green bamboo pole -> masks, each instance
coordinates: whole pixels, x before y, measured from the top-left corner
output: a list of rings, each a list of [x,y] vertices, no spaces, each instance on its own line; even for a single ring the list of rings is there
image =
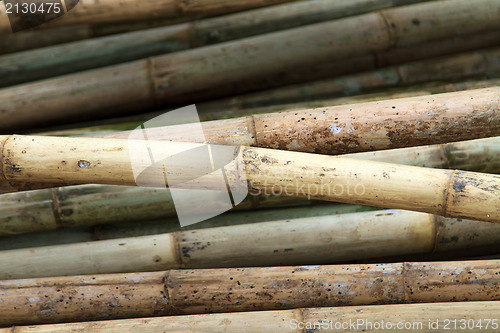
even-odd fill
[[[108,321],[70,323],[47,325],[17,326],[10,328],[0,329],[0,333],[50,333],[91,331],[95,333],[108,333],[115,332],[132,333],[140,331],[146,331],[150,333],[179,332],[246,332],[250,333],[257,332],[296,333],[305,331],[317,331],[338,332],[342,331],[357,332],[379,332],[383,330],[401,330],[415,332],[433,332],[443,330],[453,330],[476,331],[493,333],[498,331],[498,322],[497,315],[500,310],[500,302],[496,301],[480,302],[388,305],[376,305],[341,307],[307,308],[289,310],[259,311],[165,317],[115,320]]]
[[[150,220],[171,218],[176,216],[173,200],[169,190],[165,188],[150,188],[104,185],[81,185],[6,194],[0,196],[0,236],[70,227],[98,225],[108,223],[140,222]],[[311,204],[301,199],[290,197],[262,196],[249,196],[235,208],[239,210],[247,210],[251,208],[281,207],[293,204]],[[178,194],[184,195],[186,200],[192,200],[198,196],[194,193]],[[204,209],[216,209],[217,207],[206,207]]]
[[[99,241],[0,251],[0,280],[72,275],[151,271],[179,268],[212,268],[316,264],[326,264],[400,255],[439,252],[449,250],[462,250],[478,246],[494,246],[500,238],[500,225],[491,223],[443,218],[427,214],[396,210],[385,210],[369,212],[320,216],[204,229]]]
[[[0,290],[2,294],[0,325],[4,326],[110,319],[217,312],[272,310],[282,310],[308,307],[355,306],[371,304],[458,302],[463,301],[491,301],[499,299],[499,260],[488,261],[425,262],[365,265],[310,266],[184,270],[176,270],[148,273],[93,275],[0,281]]]
[[[236,207],[236,211],[227,212],[216,217],[189,226],[181,227],[177,218],[172,217],[159,220],[146,220],[146,216],[138,216],[136,221],[126,223],[126,219],[115,221],[106,219],[102,225],[95,226],[94,221],[90,220],[85,221],[89,226],[59,229],[8,235],[0,238],[0,251],[33,247],[50,246],[100,240],[142,236],[173,232],[184,230],[193,230],[242,224],[272,221],[276,220],[330,215],[369,211],[378,209],[368,206],[341,204],[319,204],[315,201],[283,197],[271,197],[259,206],[256,202],[252,207],[244,208],[245,201],[240,205]],[[270,206],[266,209],[256,209],[266,207],[266,204]],[[132,209],[131,215],[136,215]],[[274,205],[269,202],[276,201]]]
[[[97,3],[89,0],[81,0],[75,5],[69,3],[61,6],[66,15],[37,27],[40,29],[78,24],[98,24],[115,22],[134,21],[141,21],[160,18],[169,20],[173,23],[190,20],[197,18],[217,15],[266,6],[294,1],[296,0],[207,0],[190,1],[170,0],[152,0],[145,3],[139,3],[129,0],[118,1],[114,0],[102,0]],[[2,3],[3,10],[0,11],[0,35],[11,34],[13,30],[10,25],[8,16]],[[67,7],[71,7],[71,12],[66,13]]]
[[[415,84],[432,81],[448,81],[473,77],[483,77],[500,74],[500,48],[492,48],[419,61],[350,75],[287,86],[239,96],[227,100],[227,102],[240,107],[245,106],[263,106],[277,104],[284,104],[306,100],[316,100],[328,97],[357,95],[372,90]]]
[[[356,159],[241,146],[233,150],[234,161],[224,167],[229,184],[247,184],[250,192],[266,195],[280,193],[287,196],[305,197],[322,200],[419,211],[449,217],[467,218],[481,221],[500,222],[500,199],[499,192],[500,176],[463,171],[434,169],[370,161],[360,162]],[[137,186],[131,163],[130,156],[133,147],[142,147],[153,152],[178,152],[200,147],[200,144],[158,141],[148,141],[147,149],[144,140],[46,137],[9,135],[0,137],[2,156],[2,183],[13,185],[17,182],[66,182]],[[200,174],[206,174],[205,166],[195,163],[178,163],[168,168],[167,174],[146,174],[140,183],[164,188],[166,177],[177,176],[179,181],[197,179],[189,184],[193,189],[220,189],[219,173],[211,173],[198,180]],[[151,166],[151,160],[140,156],[134,163],[135,170],[145,170]],[[217,152],[224,147],[216,145],[206,145],[207,149]]]
[[[404,5],[422,1],[420,0],[377,0],[364,0],[333,2],[329,0],[309,0],[284,5],[258,9],[230,15],[183,24],[133,32],[72,43],[2,56],[0,58],[0,87],[12,85],[115,64],[161,54],[184,50],[197,46],[207,45],[295,27],[359,14],[390,7]]]
[[[383,10],[348,18],[320,23],[240,40],[146,59],[41,81],[0,90],[0,103],[2,107],[4,120],[0,129],[4,131],[43,125],[58,121],[76,121],[86,117],[111,115],[119,110],[121,114],[152,108],[161,105],[192,102],[283,84],[282,75],[286,73],[296,82],[303,80],[302,74],[293,79],[295,68],[307,68],[311,73],[310,65],[334,64],[338,69],[343,67],[335,61],[387,50],[395,47],[418,44],[430,40],[442,39],[461,34],[476,33],[500,29],[500,22],[497,17],[499,2],[490,0],[478,0],[473,3],[467,0],[435,1]],[[46,110],[42,116],[40,109]]]

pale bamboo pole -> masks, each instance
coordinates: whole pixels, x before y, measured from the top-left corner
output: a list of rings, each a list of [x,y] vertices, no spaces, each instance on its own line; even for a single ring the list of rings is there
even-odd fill
[[[422,213],[394,210],[379,211],[325,216],[247,224],[138,237],[122,238],[111,240],[12,250],[0,251],[0,279],[17,279],[72,275],[152,271],[180,268],[212,268],[316,264],[328,264],[373,258],[466,249],[477,246],[495,245],[500,238],[500,226],[496,224],[464,220],[448,219]]]
[[[497,316],[500,311],[500,301],[484,301],[478,302],[388,305],[373,305],[350,307],[339,307],[307,308],[288,310],[258,311],[195,315],[132,319],[112,320],[105,321],[39,325],[33,326],[17,326],[10,328],[0,329],[0,333],[47,333],[91,331],[95,333],[109,333],[113,332],[132,333],[144,331],[151,333],[178,332],[207,332],[250,333],[261,332],[292,333],[304,332],[304,329],[331,332],[347,331],[352,332],[374,332],[398,330],[425,332],[432,332],[456,329],[494,333],[498,331],[498,321]]]
[[[193,102],[209,98],[245,92],[283,84],[282,75],[288,72],[290,83],[303,81],[302,72],[294,78],[295,68],[307,68],[311,73],[310,65],[316,64],[322,71],[325,63],[338,68],[344,67],[335,61],[402,46],[412,45],[431,40],[443,39],[460,34],[483,32],[500,28],[500,22],[495,15],[500,4],[491,0],[478,0],[473,3],[467,0],[435,1],[383,10],[376,12],[338,20],[334,20],[245,39],[146,59],[4,89],[0,90],[0,101],[5,119],[0,129],[9,131],[25,127],[46,124],[56,121],[75,121],[95,115],[103,116],[104,109],[108,115],[118,110],[122,113],[147,109],[160,105]],[[452,23],[467,21],[467,25]],[[45,109],[42,117],[39,109]],[[86,103],[90,99],[94,103]]]
[[[68,0],[64,7],[72,10],[56,20],[46,23],[38,27],[40,29],[78,24],[90,24],[131,21],[141,21],[160,18],[165,19],[170,19],[172,23],[190,20],[197,18],[224,14],[249,9],[295,1],[297,0],[206,0],[191,1],[171,0],[153,0],[146,3],[139,3],[129,0],[118,1],[114,0],[103,0],[96,2],[89,0],[80,0],[77,2]],[[5,10],[0,11],[0,35],[8,34],[19,31],[10,26],[8,17]]]
[[[500,223],[500,199],[499,192],[500,176],[463,171],[455,171],[408,166],[371,161],[360,162],[356,159],[241,146],[234,149],[234,161],[224,167],[229,184],[247,184],[250,191],[254,193],[304,197],[322,200],[419,211],[449,217],[466,218]],[[148,141],[146,148],[144,140],[45,137],[9,135],[0,137],[2,145],[2,181],[13,186],[17,182],[66,182],[137,186],[131,163],[131,149],[136,152],[145,151],[168,152],[172,154],[200,147],[200,144],[158,141]],[[196,179],[202,174],[206,174],[203,164],[189,163],[179,160],[167,170],[167,174],[145,174],[140,184],[165,187],[165,177],[175,176],[181,181]],[[206,189],[218,189],[220,185],[219,173],[212,173],[188,184],[191,188]],[[152,165],[148,154],[133,160],[134,170],[145,170]],[[216,153],[224,147],[213,145],[205,145]]]
[[[0,236],[53,229],[64,227],[87,226],[114,223],[127,224],[121,231],[124,238],[129,231],[141,232],[142,228],[134,222],[174,217],[175,213],[172,200],[168,189],[159,189],[98,185],[82,185],[70,187],[63,187],[0,195]],[[500,137],[481,139],[443,144],[343,155],[343,157],[425,167],[455,169],[493,173],[500,173]],[[276,207],[287,204],[304,205],[303,201],[291,197],[259,196],[251,196],[237,206],[237,209]],[[174,223],[160,222],[150,226],[159,233],[172,231]],[[264,219],[258,212],[252,211],[253,215],[263,220],[269,220],[269,214]],[[276,215],[286,214],[286,211],[277,211]],[[211,226],[211,222],[207,221],[207,226]],[[111,229],[111,235],[116,227]],[[45,186],[41,183],[36,185]]]
[[[0,282],[1,309],[0,325],[4,326],[91,320],[145,317],[177,314],[288,309],[311,307],[326,307],[346,305],[355,306],[372,304],[452,302],[457,301],[491,301],[500,299],[498,288],[500,263],[496,260],[484,261],[427,262],[357,265],[272,267],[189,270],[172,270],[164,272],[76,276],[35,279],[5,280]]]
[[[422,0],[401,0],[383,1],[364,0],[333,2],[329,0],[309,0],[278,6],[267,7],[221,17],[197,21],[183,24],[133,32],[72,43],[2,56],[0,58],[0,87],[12,85],[115,64],[161,54],[184,50],[197,46],[207,45],[285,29],[359,14],[390,7],[418,2]]]

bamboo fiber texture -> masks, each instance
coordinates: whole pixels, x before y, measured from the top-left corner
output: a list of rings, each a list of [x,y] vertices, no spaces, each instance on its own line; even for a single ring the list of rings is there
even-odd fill
[[[371,161],[360,163],[357,159],[248,147],[234,147],[234,160],[224,168],[230,184],[247,184],[252,193],[305,197],[314,199],[420,211],[443,216],[494,222],[500,222],[500,176],[473,172],[432,169]],[[2,145],[2,178],[4,185],[20,182],[44,182],[85,183],[120,185],[137,185],[130,158],[130,146],[175,154],[193,148],[199,148],[198,144],[173,142],[151,141],[136,140],[45,137],[9,135],[0,137]],[[207,172],[202,165],[186,163],[178,159],[166,172],[159,175],[146,176],[141,185],[165,186],[165,179],[173,175],[181,182],[194,179]],[[201,180],[189,184],[192,188],[205,189],[217,189],[221,180],[212,172]],[[140,158],[133,161],[135,170],[145,170],[151,166],[152,161]],[[207,145],[216,152],[222,146]]]
[[[109,333],[114,332],[133,333],[146,330],[150,333],[179,332],[207,332],[250,333],[261,332],[292,333],[304,332],[304,329],[325,332],[338,332],[348,330],[352,332],[378,332],[382,329],[390,330],[397,329],[413,332],[425,332],[457,328],[468,330],[478,329],[482,332],[498,332],[498,321],[496,317],[500,309],[500,302],[494,301],[480,302],[417,304],[311,308],[306,308],[289,310],[257,311],[238,313],[228,313],[135,319],[127,319],[114,321],[86,322],[49,325],[22,326],[0,329],[0,333],[49,333],[91,331],[95,333]]]
[[[500,224],[443,218],[427,214],[396,210],[378,211],[275,221],[187,231],[179,231],[174,233],[54,246],[0,251],[0,279],[13,279],[85,274],[114,273],[161,270],[179,268],[205,268],[323,264],[382,257],[457,250],[497,244],[500,237]]]
[[[61,277],[37,279],[5,280],[0,282],[1,310],[0,325],[5,326],[89,320],[131,318],[168,315],[288,309],[311,307],[351,306],[402,303],[422,303],[499,300],[499,260],[486,260],[485,261],[425,262],[363,265],[301,266],[188,270],[173,270],[162,272]]]
[[[122,113],[142,110],[167,104],[194,102],[193,95],[197,100],[246,92],[252,84],[254,89],[262,89],[273,85],[269,78],[279,77],[284,73],[293,73],[296,67],[327,63],[356,56],[458,35],[500,29],[499,15],[500,3],[490,0],[456,0],[452,1],[435,1],[390,9],[343,19],[330,21],[226,43],[147,59],[18,86],[0,90],[0,101],[4,118],[0,130],[12,130],[61,120],[74,122],[93,115],[102,115],[103,110],[118,110]],[[466,25],[455,23],[463,21],[470,22]],[[419,24],[411,23],[417,17]],[[45,109],[42,117],[39,109]]]

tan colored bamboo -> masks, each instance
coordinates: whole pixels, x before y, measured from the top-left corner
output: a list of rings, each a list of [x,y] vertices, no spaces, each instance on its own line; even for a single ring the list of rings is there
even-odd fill
[[[248,9],[295,1],[297,0],[201,0],[194,1],[166,0],[161,1],[156,0],[145,3],[139,3],[129,0],[120,1],[112,0],[102,0],[98,3],[88,0],[79,0],[70,11],[58,19],[44,24],[37,28],[42,29],[48,27],[56,27],[77,24],[89,24],[131,21],[141,21],[160,18],[167,19],[171,19],[173,23],[202,17],[213,16]],[[0,35],[12,33],[8,17],[5,11],[0,11]]]
[[[146,330],[150,333],[179,332],[205,332],[252,333],[259,332],[294,333],[308,331],[335,332],[345,331],[354,332],[379,332],[383,330],[402,330],[412,332],[432,332],[455,329],[493,333],[498,331],[498,321],[497,316],[500,309],[500,302],[496,301],[480,302],[386,305],[373,305],[349,307],[306,308],[289,310],[259,311],[165,317],[92,322],[86,322],[29,326],[18,326],[10,328],[0,329],[0,333],[41,333],[76,332],[91,331],[95,333],[121,332],[126,333],[133,333]]]
[[[103,116],[102,112],[129,112],[151,108],[160,105],[191,102],[278,85],[284,72],[293,74],[297,67],[307,68],[311,65],[335,64],[338,69],[343,67],[334,61],[379,51],[384,51],[393,47],[408,45],[469,33],[477,33],[500,28],[500,22],[495,15],[498,10],[498,2],[490,0],[478,0],[473,3],[465,0],[436,1],[384,10],[359,16],[325,22],[254,37],[239,41],[224,43],[189,51],[170,54],[110,67],[0,90],[0,103],[4,112],[5,121],[0,128],[5,131],[49,123],[56,120],[73,121],[94,115]],[[420,20],[420,24],[410,23],[414,19]],[[46,110],[41,118],[39,108]],[[466,25],[455,23],[464,21],[470,22]],[[299,74],[298,81],[305,80]],[[94,103],[86,103],[90,99]],[[324,34],[325,30],[332,33]]]
[[[0,87],[23,83],[99,67],[107,66],[146,57],[188,49],[195,46],[208,45],[308,24],[320,22],[405,4],[418,2],[422,0],[401,0],[383,1],[364,0],[333,2],[329,0],[307,0],[280,6],[267,7],[226,16],[170,26],[132,32],[34,50],[0,57],[0,75],[3,79],[0,83]]]
[[[224,168],[231,185],[246,182],[251,192],[269,195],[279,193],[286,196],[296,196],[331,201],[419,211],[449,217],[467,218],[481,221],[500,222],[500,199],[499,192],[500,176],[473,172],[432,169],[370,161],[361,164],[357,159],[248,147],[238,147],[233,163]],[[2,182],[13,185],[17,182],[69,182],[137,186],[131,165],[129,147],[146,147],[143,140],[45,137],[9,135],[0,137],[2,145]],[[179,181],[195,179],[206,172],[202,165],[179,163],[168,170],[166,175],[146,175],[141,184],[165,187],[165,176],[174,175],[180,176]],[[199,147],[200,144],[158,141],[147,141],[150,151],[167,151],[173,153]],[[192,188],[217,189],[220,181],[216,173],[211,173],[201,181],[190,182]],[[151,161],[141,158],[134,162],[135,170],[144,170],[150,167]],[[245,170],[246,176],[239,171]],[[211,145],[212,149],[219,147]]]
[[[328,154],[336,154],[404,147],[464,140],[499,135],[498,114],[500,103],[500,87],[495,87],[427,96],[415,97],[305,110],[277,113],[261,114],[217,121],[204,122],[202,126],[207,141],[215,143],[252,146]],[[200,139],[193,134],[196,125],[188,124],[169,127],[147,129],[150,138],[192,142]],[[128,138],[131,132],[120,132],[104,136],[108,138]]]
[[[0,197],[0,236],[53,229],[64,227],[85,226],[113,223],[126,224],[131,221],[139,221],[170,218],[176,215],[168,190],[119,186],[92,185],[63,187],[7,194]],[[344,157],[426,167],[455,169],[493,173],[500,173],[500,137],[481,139],[437,145],[423,146],[344,155]],[[236,207],[240,209],[263,207],[275,207],[289,203],[298,205],[298,199],[282,197],[251,196]],[[172,223],[158,222],[157,233],[171,231]],[[140,228],[129,225],[128,229]],[[260,216],[257,212],[253,212],[256,216]]]
[[[355,306],[370,304],[455,302],[462,301],[491,301],[500,299],[498,288],[500,263],[496,260],[488,261],[424,262],[387,264],[245,268],[189,270],[172,270],[164,272],[80,276],[0,281],[0,292],[2,296],[0,325],[4,326],[90,320],[130,318],[179,314],[286,309],[309,307],[326,307],[346,305]]]
[[[11,250],[0,252],[0,279],[17,279],[84,274],[114,273],[161,270],[179,268],[211,268],[315,264],[327,264],[372,258],[465,249],[476,246],[496,245],[500,237],[500,225],[473,221],[442,218],[427,214],[395,210],[388,210],[275,221],[187,231],[179,231],[174,233],[91,242]]]

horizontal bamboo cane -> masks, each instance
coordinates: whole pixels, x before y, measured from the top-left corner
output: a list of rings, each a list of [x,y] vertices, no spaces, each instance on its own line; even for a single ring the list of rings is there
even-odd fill
[[[466,249],[477,246],[495,245],[500,238],[500,225],[466,220],[448,219],[422,213],[395,210],[379,211],[325,216],[229,226],[139,237],[123,238],[111,240],[12,250],[0,252],[0,279],[18,279],[68,275],[154,271],[178,268],[209,268],[316,264],[328,264],[373,258]]]
[[[391,7],[418,2],[422,0],[381,0],[377,1],[365,0],[333,2],[329,0],[309,0],[280,6],[274,6],[221,17],[183,24],[111,36],[8,55],[0,57],[0,87],[7,86],[114,64],[191,48],[195,46],[207,45],[304,25],[325,21]]]
[[[310,200],[304,200],[288,197],[271,197],[271,201],[276,201],[274,206],[265,201],[262,206],[271,205],[268,209],[247,209],[237,206],[241,211],[237,209],[233,212],[228,212],[213,218],[189,226],[181,227],[178,219],[173,217],[159,220],[146,220],[140,216],[136,221],[130,222],[114,221],[120,223],[111,223],[111,221],[105,221],[106,224],[95,226],[77,227],[18,234],[1,237],[0,242],[0,251],[33,247],[50,246],[82,242],[152,235],[179,231],[192,230],[217,227],[278,220],[351,213],[368,211],[380,209],[374,207],[344,204],[320,204],[316,201]],[[87,225],[94,225],[93,221],[88,220]],[[492,253],[490,251],[480,253]],[[255,208],[259,208],[257,203]]]
[[[2,131],[44,125],[56,120],[75,121],[94,115],[104,116],[103,111],[124,113],[147,109],[160,105],[190,102],[279,85],[283,73],[293,73],[297,67],[307,67],[314,64],[334,64],[337,68],[342,67],[334,61],[379,51],[384,51],[393,47],[416,44],[429,40],[435,40],[462,34],[500,29],[496,14],[499,4],[491,0],[478,0],[473,3],[463,0],[436,1],[384,10],[343,19],[330,21],[232,42],[223,43],[194,50],[169,54],[123,64],[4,89],[0,90],[0,102],[5,120],[0,127]],[[453,23],[465,20],[470,24],[464,25]],[[296,82],[305,80],[299,75]],[[45,109],[42,117],[39,109]],[[332,31],[325,35],[323,31]]]
[[[412,210],[450,217],[466,218],[483,221],[500,222],[500,198],[499,194],[500,176],[473,172],[432,169],[370,161],[362,163],[355,159],[249,147],[238,147],[234,161],[224,168],[230,185],[247,183],[250,191],[266,195],[279,193],[286,196],[306,197],[321,200]],[[17,182],[65,182],[119,185],[137,185],[132,169],[129,150],[131,146],[174,154],[194,148],[199,148],[199,144],[155,141],[148,141],[148,149],[143,140],[46,137],[9,135],[0,137],[2,156],[2,184],[13,184]],[[165,175],[145,175],[141,184],[165,187],[165,177],[176,176],[178,182],[190,181],[206,174],[205,165],[176,160]],[[190,182],[191,188],[204,189],[220,189],[219,173],[210,173],[201,180]],[[137,171],[151,167],[151,161],[140,156],[133,164]],[[224,147],[211,145],[215,153]]]
[[[294,333],[307,331],[336,332],[379,332],[383,330],[391,331],[430,332],[455,329],[493,333],[498,331],[498,320],[497,316],[500,309],[500,302],[496,301],[482,302],[388,305],[374,305],[350,307],[305,308],[289,310],[257,311],[238,313],[229,313],[118,320],[110,321],[68,323],[62,324],[27,326],[17,326],[10,328],[0,329],[0,333],[41,333],[76,332],[91,331],[95,333],[121,332],[126,333],[133,333],[146,330],[150,333],[179,332],[207,332],[252,333],[259,332]]]
[[[83,185],[5,194],[0,197],[0,236],[70,227],[98,225],[108,223],[122,223],[171,218],[176,216],[174,204],[170,191],[164,188],[150,188],[104,185]],[[243,210],[271,207],[281,207],[293,204],[311,204],[301,199],[290,197],[262,196],[249,196],[234,209]],[[192,200],[199,195],[191,192],[185,194],[177,194],[177,199],[184,195],[184,200]],[[206,207],[206,210],[220,210],[222,207]]]
[[[232,105],[247,106],[260,106],[290,103],[308,99],[316,100],[327,97],[356,95],[375,89],[386,89],[392,87],[442,80],[447,81],[472,77],[484,77],[500,73],[500,48],[488,49],[458,54],[449,56],[418,61],[340,77],[297,84],[240,96],[231,99]]]
[[[188,270],[172,270],[165,272],[78,276],[0,281],[1,310],[0,325],[5,326],[89,320],[111,319],[198,313],[290,309],[308,307],[326,307],[346,305],[354,306],[376,304],[470,301],[491,301],[500,299],[498,288],[500,263],[496,260],[482,261],[427,263],[405,263],[365,265],[309,266]]]
[[[127,224],[127,221],[140,221],[169,218],[175,216],[175,210],[168,190],[119,186],[93,185],[63,187],[7,194],[0,196],[0,236],[54,229],[64,227],[87,226],[111,223]],[[455,169],[493,173],[500,173],[500,137],[489,138],[437,145],[424,146],[344,155],[344,157],[426,167]],[[237,209],[244,209],[262,207],[276,207],[287,203],[298,204],[299,200],[289,197],[280,197],[252,196],[238,205]],[[158,222],[154,229],[159,233],[172,232],[173,223]],[[132,229],[138,231],[142,227],[129,225],[122,232]],[[252,211],[253,215],[260,217],[259,213]],[[122,237],[133,236],[122,233]],[[278,215],[287,213],[279,210]],[[260,220],[270,220],[268,216]],[[212,225],[207,220],[207,226]],[[45,186],[41,183],[36,185]]]
[[[489,88],[435,95],[364,103],[306,110],[264,114],[217,121],[203,122],[202,127],[207,141],[213,143],[243,145],[328,154],[336,154],[404,147],[456,141],[499,135],[500,131],[499,123],[500,87]],[[180,141],[199,142],[200,138],[194,134],[198,124],[188,124],[169,127],[148,129],[148,137],[158,140],[166,139]],[[109,138],[128,138],[130,131],[104,135]]]
[[[205,0],[190,1],[170,0],[160,1],[156,0],[145,3],[139,3],[129,0],[120,1],[112,0],[102,0],[97,3],[89,0],[79,0],[71,11],[56,20],[44,24],[38,27],[41,29],[49,27],[57,27],[76,24],[89,24],[143,20],[163,18],[172,20],[173,23],[203,17],[214,16],[249,9],[294,1],[296,0]],[[8,34],[12,33],[8,17],[5,11],[0,11],[0,35]],[[69,3],[64,7],[69,7]]]

